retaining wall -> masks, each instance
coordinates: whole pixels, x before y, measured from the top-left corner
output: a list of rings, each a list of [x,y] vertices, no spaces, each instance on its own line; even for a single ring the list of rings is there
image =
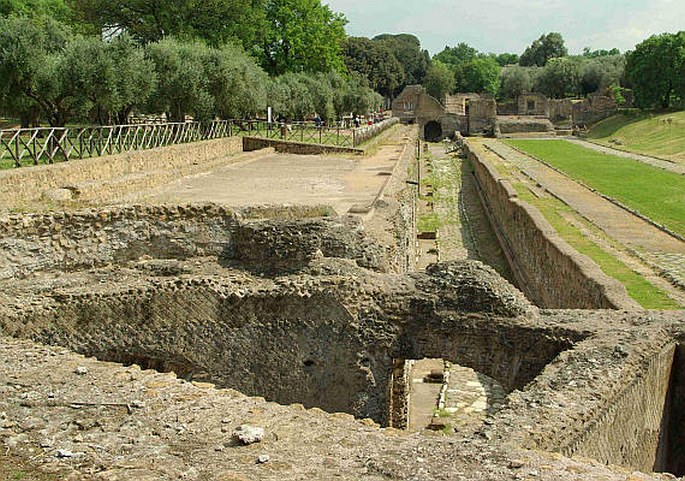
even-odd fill
[[[464,151],[473,165],[476,184],[483,203],[519,286],[529,298],[539,306],[546,308],[597,309],[639,309],[639,305],[629,297],[624,287],[614,279],[609,277],[589,258],[579,253],[563,240],[539,211],[527,203],[519,199],[516,191],[507,179],[502,178],[493,166],[467,141],[464,145]]]
[[[75,200],[94,201],[116,198],[129,192],[157,186],[206,167],[210,163],[220,160],[225,162],[226,157],[241,152],[241,142],[239,138],[226,138],[172,146],[149,150],[128,152],[124,154],[73,160],[56,164],[5,170],[0,171],[0,206],[4,208],[21,207],[44,199],[52,190],[68,188]]]
[[[633,382],[623,390],[619,397],[611,402],[602,414],[593,419],[573,444],[562,451],[566,456],[577,455],[594,458],[603,464],[612,464],[635,468],[645,472],[665,470],[667,459],[666,444],[662,438],[668,435],[668,405],[667,400],[676,346],[670,343],[650,359],[641,372],[637,372]]]
[[[286,141],[253,137],[242,137],[242,144],[243,151],[247,152],[269,148],[274,148],[277,152],[301,155],[316,155],[337,153],[344,154],[362,155],[365,152],[361,149],[345,147],[341,147],[318,144],[307,143]]]

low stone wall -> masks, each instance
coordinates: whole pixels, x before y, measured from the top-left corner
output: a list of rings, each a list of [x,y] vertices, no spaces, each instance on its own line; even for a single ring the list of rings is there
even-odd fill
[[[639,309],[638,304],[629,297],[624,287],[614,279],[609,277],[588,257],[580,254],[563,240],[539,211],[527,203],[519,199],[516,190],[467,142],[464,146],[464,150],[473,165],[476,183],[483,203],[519,286],[529,298],[539,306],[546,308],[601,309]]]
[[[649,360],[642,371],[635,374],[633,382],[625,388],[618,398],[613,400],[602,414],[592,419],[580,436],[569,446],[561,452],[566,456],[577,455],[594,458],[603,464],[620,465],[635,468],[645,472],[666,470],[667,453],[662,449],[666,444],[662,438],[668,436],[668,423],[667,398],[674,362],[675,344],[669,344]]]
[[[247,152],[269,148],[274,148],[277,152],[301,155],[312,155],[333,154],[337,153],[342,154],[348,154],[361,155],[365,152],[361,149],[307,143],[286,141],[253,137],[242,137],[242,144],[243,151]]]
[[[362,127],[356,130],[355,135],[355,140],[357,145],[360,145],[377,136],[389,128],[401,122],[400,119],[396,117],[392,117],[392,118],[370,125]]]
[[[498,117],[497,127],[501,135],[521,133],[537,133],[541,132],[546,133],[554,133],[554,126],[548,119],[526,118],[514,118]]]
[[[131,191],[155,187],[203,168],[209,164],[241,152],[240,138],[225,138],[116,155],[74,160],[55,164],[0,171],[0,209],[20,208],[51,196],[51,191],[62,189],[62,193],[70,195],[72,200],[87,201],[95,201],[117,198]]]
[[[242,221],[242,215],[224,207],[208,204],[179,206],[138,206],[56,213],[0,216],[0,279],[23,277],[35,272],[57,269],[69,270],[107,265],[113,263],[121,264],[142,258],[167,259],[180,259],[190,257],[215,256],[251,269],[264,270],[285,270],[302,268],[317,256],[350,258],[371,269],[387,270],[382,249],[366,236],[359,220],[352,218],[309,219],[281,221]]]

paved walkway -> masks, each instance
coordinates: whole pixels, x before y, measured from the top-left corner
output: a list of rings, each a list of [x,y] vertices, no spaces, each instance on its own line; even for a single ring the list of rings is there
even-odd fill
[[[373,156],[318,155],[308,156],[274,153],[270,151],[257,158],[224,166],[208,172],[185,178],[167,186],[153,196],[156,201],[169,202],[213,202],[235,207],[271,204],[308,205],[330,205],[338,214],[346,214],[354,207],[354,211],[368,209],[387,182],[394,166],[398,160],[404,143],[404,132],[407,127],[398,128],[395,135],[390,136]]]
[[[438,416],[445,426],[460,434],[469,435],[481,428],[486,417],[493,414],[502,408],[506,402],[507,393],[497,381],[466,367],[444,362],[440,359],[422,359],[414,362],[411,372],[411,388],[408,430],[421,431],[428,428],[435,416]],[[441,390],[443,385],[439,383],[428,383],[423,380],[432,371],[443,371],[447,380],[444,409],[438,412],[437,408]]]
[[[409,415],[408,429],[412,431],[421,431],[427,428],[431,422],[436,410],[442,384],[424,382],[424,377],[434,370],[438,370],[442,371],[444,368],[444,361],[439,359],[424,359],[415,361],[411,369],[410,377],[411,383]]]
[[[532,178],[543,188],[558,197],[584,217],[592,222],[612,238],[636,252],[641,252],[647,261],[657,266],[681,282],[685,283],[685,243],[669,235],[642,219],[621,208],[555,170],[499,141],[484,141],[485,145]]]

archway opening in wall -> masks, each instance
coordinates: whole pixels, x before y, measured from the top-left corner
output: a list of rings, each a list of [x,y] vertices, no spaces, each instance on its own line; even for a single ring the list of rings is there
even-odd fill
[[[429,142],[437,142],[441,140],[443,132],[442,127],[439,122],[435,121],[430,121],[425,125],[424,130],[424,139]]]

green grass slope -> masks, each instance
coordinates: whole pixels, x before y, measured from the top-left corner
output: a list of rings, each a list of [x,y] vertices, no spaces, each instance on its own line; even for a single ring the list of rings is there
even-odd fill
[[[509,140],[510,144],[554,166],[563,172],[606,195],[618,200],[656,222],[685,237],[685,176],[662,170],[634,160],[600,153],[563,140]]]
[[[679,163],[685,164],[685,111],[657,115],[643,112],[636,112],[622,113],[611,117],[597,124],[588,134],[589,139],[606,145],[637,153],[659,157]]]

